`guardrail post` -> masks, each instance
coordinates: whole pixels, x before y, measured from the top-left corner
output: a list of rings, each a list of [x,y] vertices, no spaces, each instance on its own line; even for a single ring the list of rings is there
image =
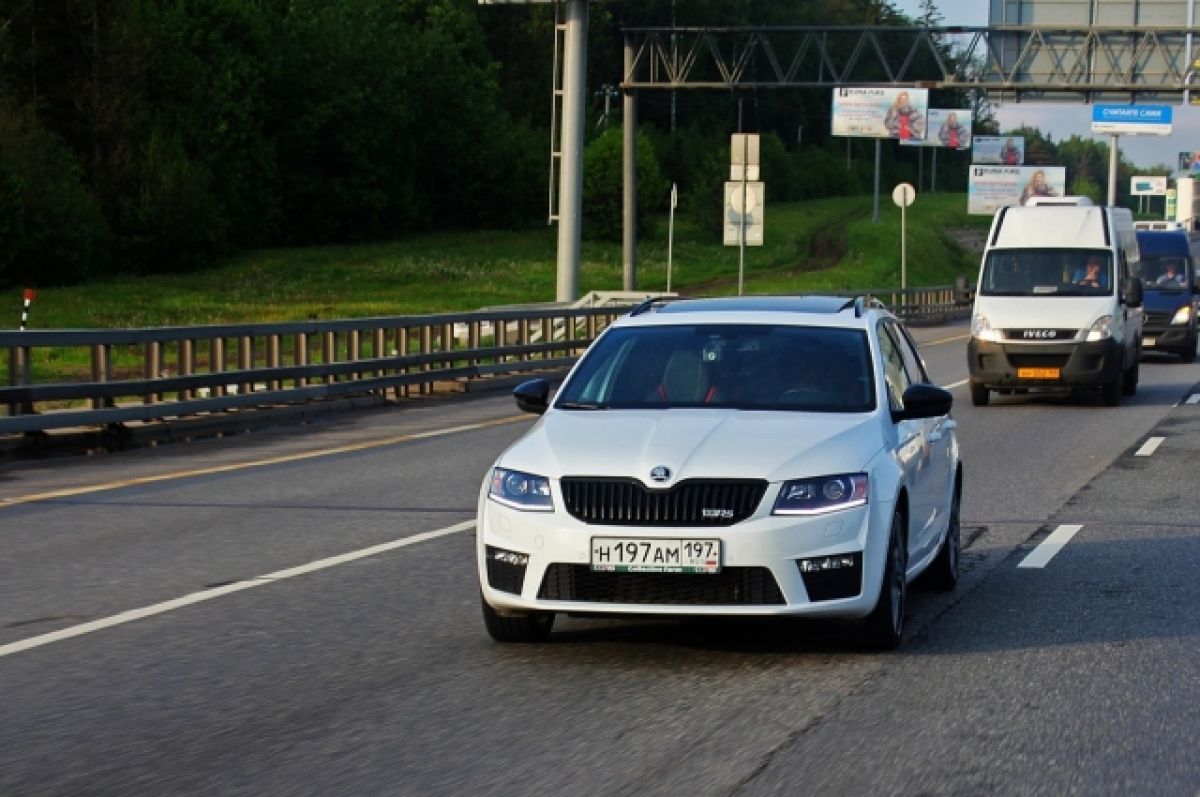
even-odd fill
[[[468,349],[475,350],[480,346],[481,332],[481,322],[472,319],[468,326]],[[480,358],[472,357],[469,362],[471,366],[477,366]]]
[[[401,327],[396,330],[396,348],[400,357],[407,357],[409,353],[409,332],[407,327]],[[410,384],[403,384],[395,389],[396,398],[407,397],[410,395]],[[410,373],[411,369],[407,366],[399,370],[404,374]]]
[[[541,320],[542,332],[542,342],[546,344],[550,344],[554,342],[554,322],[552,317],[546,317]],[[542,358],[550,358],[555,352],[548,349],[542,353]]]
[[[426,355],[431,354],[433,350],[432,341],[432,326],[428,324],[424,324],[420,327],[421,345],[421,354]],[[432,392],[432,383],[427,379],[421,381],[420,388],[420,394],[426,394]],[[427,372],[431,370],[431,365],[427,362],[423,362],[421,368],[422,372]]]
[[[295,365],[299,366],[307,366],[309,362],[308,335],[302,332],[295,335],[294,348]],[[299,387],[303,387],[307,385],[308,381],[307,377],[300,376],[295,381],[295,386]]]
[[[322,358],[325,365],[330,365],[337,361],[337,347],[336,332],[329,331],[323,334]],[[325,380],[325,384],[333,384],[336,380],[335,374],[327,373]]]
[[[528,319],[522,318],[518,324],[518,334],[519,338],[518,345],[525,346],[530,343],[530,324]],[[523,361],[528,361],[531,357],[530,352],[523,352],[519,359]]]
[[[276,369],[280,367],[281,361],[281,342],[279,334],[273,334],[268,337],[267,366],[271,369]],[[276,391],[281,388],[281,381],[276,378],[271,378],[268,383],[269,390]]]
[[[91,381],[95,383],[107,382],[109,378],[109,369],[108,365],[109,353],[109,346],[105,344],[94,344],[91,348]],[[103,397],[93,396],[90,400],[91,409],[101,409],[109,404]]]
[[[225,342],[223,338],[218,336],[210,339],[210,359],[209,372],[215,374],[219,374],[225,372]],[[212,387],[212,393],[217,397],[224,397],[226,394],[226,389],[224,384],[217,384]]]
[[[386,345],[385,336],[385,330],[382,328],[378,328],[372,331],[372,359],[379,360],[385,357],[385,349]],[[375,377],[382,377],[386,372],[382,369],[377,369],[374,373]],[[386,391],[382,391],[385,397]]]
[[[144,355],[144,367],[143,376],[147,381],[159,378],[161,370],[161,341],[150,341],[145,344]],[[155,404],[161,399],[161,395],[150,390],[143,395],[143,404]]]
[[[26,373],[24,361],[26,360],[26,351],[21,347],[11,347],[9,354],[9,385],[16,386],[28,383],[23,380]],[[14,402],[9,404],[8,413],[11,417],[21,413],[21,406]]]
[[[240,371],[246,372],[252,369],[254,358],[253,339],[248,335],[241,335],[238,340],[238,367]],[[252,382],[246,381],[243,372],[243,380],[239,384],[239,393],[244,394],[250,393],[254,391],[254,386]]]
[[[191,376],[194,372],[195,365],[194,340],[190,338],[185,338],[179,342],[179,370],[181,376]],[[194,391],[189,388],[184,388],[179,391],[179,400],[191,400],[194,396]]]

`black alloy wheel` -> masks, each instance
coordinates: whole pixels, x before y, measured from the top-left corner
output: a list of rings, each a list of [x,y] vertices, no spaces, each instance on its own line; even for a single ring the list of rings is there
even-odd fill
[[[866,619],[862,638],[868,648],[880,651],[894,650],[902,641],[907,586],[907,553],[905,539],[905,525],[903,516],[898,512],[893,516],[879,598],[874,609]]]

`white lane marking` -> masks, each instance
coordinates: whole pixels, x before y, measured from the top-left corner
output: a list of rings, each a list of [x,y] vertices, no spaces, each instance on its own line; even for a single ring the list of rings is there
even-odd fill
[[[0,646],[0,657],[6,656],[157,615],[238,592],[266,585],[290,578],[314,572],[473,528],[476,521],[470,520],[442,528],[425,532],[270,573],[254,578],[204,590],[166,601],[40,635]]]
[[[182,471],[157,474],[98,484],[87,485],[12,497],[0,497],[0,509],[23,504],[78,496],[99,492],[186,478],[227,473],[253,468],[296,462],[338,454],[353,453],[418,440],[445,436],[528,420],[528,415],[518,415],[474,423],[376,439],[329,448],[312,450],[252,461],[241,462]]]
[[[926,346],[939,345],[956,341],[968,339],[970,337],[969,333],[965,333],[957,335],[942,338],[919,344],[919,346]]]
[[[965,385],[970,380],[964,379],[957,382],[943,386],[943,388],[948,390],[956,388]]]
[[[1135,452],[1134,456],[1143,457],[1150,457],[1164,441],[1165,437],[1151,437]]]
[[[1059,552],[1082,527],[1082,525],[1072,524],[1066,524],[1058,527],[1018,564],[1018,568],[1044,568],[1049,561]]]
[[[1189,396],[1185,403],[1191,405],[1200,404],[1200,393],[1196,393]]]

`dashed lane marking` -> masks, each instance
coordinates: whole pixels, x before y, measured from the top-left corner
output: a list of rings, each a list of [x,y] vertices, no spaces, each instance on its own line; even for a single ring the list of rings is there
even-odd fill
[[[251,579],[231,583],[193,593],[177,598],[62,629],[0,646],[0,658],[54,643],[161,614],[235,593],[288,579],[463,531],[475,527],[475,520],[470,520],[433,530],[277,571]]]
[[[965,385],[970,380],[965,379],[943,386],[947,390],[956,388]]]
[[[966,339],[970,337],[969,333],[962,334],[935,340],[920,344],[920,346],[927,346],[938,345]]]
[[[276,457],[189,470],[138,477],[115,481],[10,497],[0,497],[0,508],[82,495],[128,487],[201,476],[232,472],[253,468],[294,462],[334,455],[355,452],[508,424],[529,419],[529,415],[521,415],[427,431],[394,436],[329,448],[312,450]]]
[[[1044,568],[1049,561],[1071,540],[1078,531],[1082,529],[1082,525],[1072,524],[1065,524],[1059,526],[1018,564],[1018,568]]]
[[[1146,441],[1133,455],[1140,457],[1148,457],[1152,455],[1164,441],[1165,437],[1149,437]]]

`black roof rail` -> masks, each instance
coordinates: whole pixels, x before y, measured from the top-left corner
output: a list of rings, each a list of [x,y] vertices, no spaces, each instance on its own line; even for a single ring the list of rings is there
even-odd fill
[[[686,298],[681,296],[661,296],[648,298],[632,309],[629,314],[631,316],[637,316],[647,312],[668,302]]]

